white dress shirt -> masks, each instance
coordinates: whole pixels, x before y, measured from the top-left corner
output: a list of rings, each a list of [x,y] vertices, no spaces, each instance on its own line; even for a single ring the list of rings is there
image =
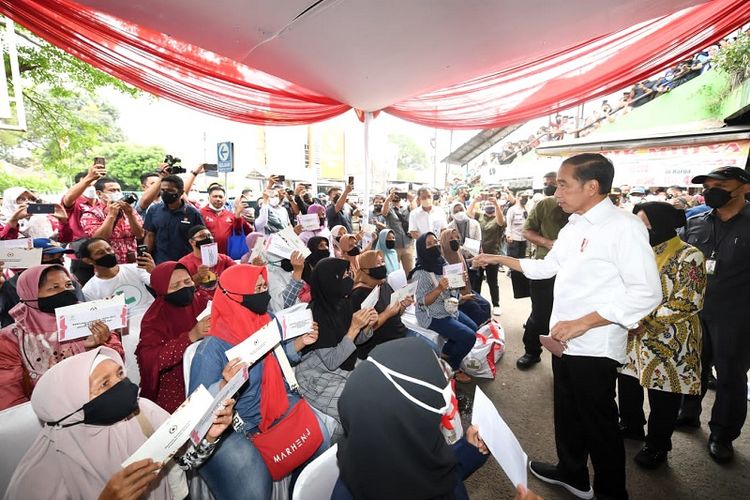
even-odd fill
[[[440,232],[447,227],[447,220],[446,215],[442,207],[433,205],[430,211],[426,211],[420,206],[410,212],[409,217],[409,224],[408,228],[409,232],[417,231],[420,236],[431,231],[435,236],[439,238]]]
[[[551,251],[543,260],[522,259],[520,263],[524,274],[531,279],[546,279],[555,276],[554,303],[550,321],[550,328],[560,321],[575,320],[594,312],[613,323],[594,328],[567,343],[566,355],[577,356],[608,357],[622,363],[626,361],[627,330],[633,327],[662,302],[662,291],[654,254],[649,244],[647,229],[638,217],[614,206],[608,198],[605,199],[582,215],[572,214],[568,223],[561,231]]]

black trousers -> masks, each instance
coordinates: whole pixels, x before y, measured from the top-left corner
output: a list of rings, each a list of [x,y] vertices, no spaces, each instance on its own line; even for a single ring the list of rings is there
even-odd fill
[[[539,335],[547,335],[549,332],[549,326],[553,303],[555,277],[544,280],[530,280],[529,285],[530,296],[532,308],[530,315],[527,319],[523,337],[523,341],[525,348],[525,353],[534,356],[539,356],[542,351]]]
[[[525,258],[526,256],[527,247],[528,241],[513,241],[508,244],[507,254],[509,257],[520,258]]]
[[[476,283],[472,283],[472,288],[479,293],[481,293],[481,288],[484,278],[486,277],[490,293],[492,306],[495,307],[499,306],[499,292],[498,279],[499,265],[495,264],[492,264],[478,270],[476,277]]]
[[[76,278],[82,287],[94,276],[94,270],[93,266],[88,265],[79,259],[71,260],[70,271]]]
[[[709,424],[712,439],[730,443],[739,436],[747,415],[747,373],[750,368],[750,327],[745,320],[734,318],[727,318],[719,320],[701,318],[703,333],[703,348],[701,358],[701,366],[707,368],[702,371],[702,394],[698,396],[683,396],[682,411],[684,415],[698,417],[702,408],[702,400],[707,390],[710,367],[714,365],[716,372],[716,395]]]
[[[652,389],[647,389],[650,408],[646,441],[649,447],[664,451],[668,451],[672,449],[671,437],[674,430],[682,398],[681,394],[668,392]],[[633,376],[620,374],[618,378],[618,393],[620,417],[620,422],[629,427],[642,429],[646,421],[643,410],[644,394],[644,389],[640,384],[639,380]]]
[[[594,471],[594,491],[597,497],[628,499],[625,477],[625,453],[623,441],[618,428],[618,411],[615,399],[615,388],[619,363],[609,358],[564,355],[560,358],[552,357],[554,381],[554,411],[555,433],[558,458],[558,471],[571,481],[587,484],[588,478],[587,460],[590,456]]]

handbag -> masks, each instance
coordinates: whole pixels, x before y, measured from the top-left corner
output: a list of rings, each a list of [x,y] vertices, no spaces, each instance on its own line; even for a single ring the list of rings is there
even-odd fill
[[[246,241],[246,237],[244,228],[240,228],[239,232],[233,229],[232,234],[227,241],[227,255],[234,260],[240,260],[249,250]]]

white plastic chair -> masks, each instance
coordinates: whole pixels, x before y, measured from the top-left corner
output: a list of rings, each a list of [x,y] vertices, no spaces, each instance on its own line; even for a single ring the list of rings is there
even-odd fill
[[[189,380],[190,374],[191,364],[196,352],[199,345],[202,340],[200,340],[190,344],[186,349],[183,355],[183,371],[185,391],[187,397],[189,394]]]
[[[436,332],[431,330],[420,327],[417,320],[414,307],[413,306],[406,309],[404,313],[401,317],[402,322],[405,327],[417,333],[426,340],[433,348],[437,347],[437,353],[440,354],[445,343],[445,339]]]
[[[15,469],[38,435],[42,428],[42,424],[37,417],[32,408],[31,403],[29,402],[0,411],[0,443],[2,443],[2,459],[0,459],[0,498],[4,496]]]
[[[337,462],[337,445],[334,445],[327,450],[304,468],[296,481],[292,497],[292,500],[330,500],[335,485],[339,476],[339,470]]]

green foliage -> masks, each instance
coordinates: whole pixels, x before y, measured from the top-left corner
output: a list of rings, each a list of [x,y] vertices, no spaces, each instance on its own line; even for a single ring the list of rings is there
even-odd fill
[[[719,50],[715,57],[716,66],[721,70],[730,75],[733,88],[740,84],[750,76],[750,34],[743,32],[731,43],[726,45]]]
[[[152,146],[141,146],[124,143],[118,143],[101,147],[96,150],[94,156],[101,156],[105,158],[108,176],[117,179],[120,183],[123,190],[141,190],[139,176],[146,172],[155,171],[159,163],[163,161],[166,151],[160,147]]]
[[[65,189],[65,186],[61,179],[53,176],[46,177],[42,176],[16,176],[0,170],[0,192],[10,187],[19,186],[27,188],[37,193],[42,194],[59,193]]]
[[[422,148],[415,140],[408,136],[394,133],[388,136],[389,142],[397,146],[398,150],[397,164],[398,170],[426,170],[429,166],[426,154]]]

